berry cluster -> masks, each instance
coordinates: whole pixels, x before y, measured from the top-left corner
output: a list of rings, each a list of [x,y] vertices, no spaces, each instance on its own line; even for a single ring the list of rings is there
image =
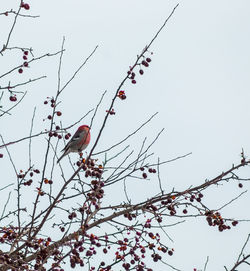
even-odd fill
[[[135,213],[133,214],[129,213],[125,213],[124,216],[126,218],[130,221],[132,221],[133,218],[136,218],[136,214]]]
[[[44,180],[45,185],[46,184],[50,184],[50,185],[54,182],[52,180],[48,180],[46,177]]]
[[[195,193],[197,194],[192,194],[189,199],[191,201],[189,202],[194,202],[195,199],[197,202],[201,202],[202,197],[203,199],[203,194],[201,193]]]
[[[60,126],[53,123],[55,131],[49,131],[48,136],[51,137],[57,137],[58,139],[62,139],[62,135],[57,132],[61,129]],[[47,98],[44,102],[45,105],[48,105],[50,102],[50,105],[53,109],[56,105],[56,102],[54,98],[52,97],[47,97]],[[52,112],[57,116],[60,117],[62,114],[62,112],[60,111],[56,111]],[[71,136],[70,132],[65,135],[65,139],[68,140]],[[47,117],[48,120],[52,120],[53,118],[53,117],[50,113]]]
[[[55,106],[55,99],[52,97],[47,97],[45,101],[44,102],[45,106],[46,105],[50,102],[50,105],[53,109]]]
[[[121,90],[119,91],[117,96],[122,100],[125,100],[126,98],[125,91],[123,90]]]
[[[3,243],[14,240],[18,237],[18,228],[16,227],[11,226],[9,227],[5,227],[1,228],[0,232],[1,236],[0,239],[0,243]],[[0,261],[1,263],[1,259]]]
[[[92,180],[91,182],[92,188],[91,192],[87,193],[88,199],[89,200],[93,203],[92,204],[96,206],[97,209],[98,207],[97,203],[96,205],[97,200],[103,198],[104,192],[103,188],[105,183],[99,180]]]
[[[49,251],[46,249],[50,244],[52,241],[50,237],[49,237],[45,239],[41,238],[37,239],[33,239],[31,243],[31,241],[26,241],[26,246],[29,252],[30,251],[36,251],[36,259],[34,266],[34,270],[44,270],[43,266],[44,260],[45,259],[50,255]],[[23,258],[23,254],[19,252],[18,252],[13,259],[13,257],[11,258],[8,254],[10,253],[5,253],[1,251],[0,254],[0,264],[9,265],[12,267],[12,270],[29,270],[30,266],[27,264]],[[7,227],[1,228],[0,233],[2,235],[0,238],[0,243],[5,243],[14,242],[17,238],[21,238],[17,235],[19,235],[20,229],[17,227],[9,226],[11,227],[5,228]],[[52,253],[53,257],[55,255],[61,254],[59,250],[55,249]]]
[[[21,8],[24,8],[25,10],[29,10],[30,8],[29,4],[22,2],[21,3]]]
[[[113,108],[111,110],[107,110],[105,111],[111,115],[115,115],[115,112]]]
[[[151,173],[156,173],[156,169],[150,168],[148,168],[148,172]],[[145,180],[147,177],[147,173],[145,172],[143,172],[142,175],[142,176]],[[145,167],[141,167],[140,170],[142,171],[146,170],[145,169]]]
[[[143,75],[144,73],[144,71],[141,66],[148,67],[149,67],[149,63],[152,61],[151,58],[147,57],[145,58],[144,54],[143,56],[142,55],[143,59],[140,63],[135,64],[138,65],[140,67],[139,72],[140,75]],[[129,67],[129,71],[126,73],[128,73],[128,77],[131,81],[132,84],[136,84],[138,82],[135,79],[136,73],[134,71],[135,66],[131,67]]]
[[[25,186],[29,186],[31,185],[33,181],[32,176],[33,178],[34,173],[38,174],[40,173],[39,169],[32,169],[29,171],[29,175],[28,177],[28,172],[24,173],[23,170],[20,170],[19,174],[17,176],[20,180],[21,178],[21,184],[23,184]]]
[[[93,159],[91,159],[86,162],[86,160],[85,159],[81,159],[83,160],[77,162],[77,166],[81,166],[82,162],[83,163],[82,168],[84,172],[85,170],[85,177],[95,177],[100,180],[103,173],[103,169],[102,165],[95,165],[95,162],[97,162]]]
[[[207,211],[206,211],[205,215],[209,226],[217,226],[219,231],[221,232],[228,229],[231,229],[231,227],[225,224],[225,219],[222,218],[220,213],[219,212]],[[232,224],[234,226],[236,226],[238,223],[238,221],[233,221]]]
[[[22,52],[25,53],[23,55],[23,59],[24,61],[22,65],[23,66],[18,69],[18,71],[21,75],[23,72],[23,68],[22,67],[29,67],[28,66],[28,62],[26,61],[28,58],[28,56],[29,52],[27,51]]]
[[[71,220],[77,217],[77,216],[76,212],[73,212],[68,215],[69,220]]]
[[[36,188],[36,189],[38,193],[38,195],[43,196],[45,195],[45,193],[41,188],[37,187]]]

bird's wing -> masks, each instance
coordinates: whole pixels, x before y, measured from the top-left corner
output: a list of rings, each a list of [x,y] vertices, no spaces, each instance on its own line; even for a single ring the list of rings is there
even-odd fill
[[[62,150],[62,151],[66,151],[72,144],[72,143],[76,144],[74,143],[80,140],[82,131],[79,131],[77,130],[71,139],[67,144]]]

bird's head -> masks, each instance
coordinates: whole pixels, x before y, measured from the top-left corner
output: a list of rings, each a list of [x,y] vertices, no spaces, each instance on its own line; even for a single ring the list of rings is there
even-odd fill
[[[87,125],[83,125],[79,127],[78,130],[79,131],[85,131],[83,130],[88,131],[90,130],[90,127]]]

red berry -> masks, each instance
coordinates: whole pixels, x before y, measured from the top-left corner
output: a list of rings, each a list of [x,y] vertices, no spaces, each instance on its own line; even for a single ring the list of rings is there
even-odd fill
[[[57,116],[61,116],[63,114],[59,111],[56,112]]]
[[[0,158],[3,158],[3,154],[0,153]]]
[[[24,51],[24,55],[28,56],[26,55],[28,55],[28,51]]]
[[[67,135],[69,134],[65,135],[65,139],[68,140],[69,139],[69,135]]]
[[[44,101],[44,104],[48,104],[48,101]]]
[[[29,3],[28,5],[27,3],[23,5],[24,9],[29,10],[30,8]]]
[[[151,59],[150,58],[146,58],[147,63],[148,62],[151,62]]]
[[[23,64],[24,67],[28,67],[28,62],[25,61]]]
[[[18,71],[20,74],[23,73],[23,69],[21,68],[19,68]]]
[[[62,139],[62,136],[60,135],[58,135],[58,139]]]
[[[187,210],[185,208],[183,211],[184,214],[187,214]]]
[[[145,180],[147,178],[147,174],[145,173],[142,174],[142,175]]]
[[[132,84],[136,84],[136,80],[133,79],[132,82]]]
[[[17,99],[16,96],[11,96],[9,97],[10,101],[14,102],[18,100]]]
[[[25,54],[23,57],[24,60],[27,60],[27,56]]]
[[[50,115],[48,115],[48,119],[51,120],[52,118],[52,116]]]
[[[240,183],[238,184],[239,188],[242,188],[244,186],[242,185],[244,184]]]
[[[141,69],[140,68],[139,72],[142,76],[144,73],[145,72]]]

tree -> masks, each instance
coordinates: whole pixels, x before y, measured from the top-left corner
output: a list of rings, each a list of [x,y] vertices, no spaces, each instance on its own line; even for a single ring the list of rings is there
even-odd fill
[[[15,107],[21,107],[27,92],[23,92],[22,88],[35,82],[45,79],[44,75],[21,82],[14,77],[16,73],[23,74],[35,63],[44,58],[48,60],[59,56],[59,60],[56,92],[44,100],[42,114],[47,116],[39,124],[45,123],[46,129],[33,133],[37,112],[39,105],[34,109],[30,124],[24,123],[30,127],[30,134],[11,141],[1,136],[1,159],[12,165],[12,172],[7,171],[10,181],[15,175],[16,179],[14,183],[9,183],[1,188],[3,195],[8,189],[12,189],[2,205],[1,225],[0,230],[1,238],[0,270],[62,270],[69,265],[73,268],[82,267],[86,270],[157,270],[158,263],[162,263],[174,270],[180,270],[168,262],[175,252],[166,228],[184,222],[178,218],[202,217],[208,225],[216,228],[221,232],[229,231],[238,224],[239,220],[223,215],[223,209],[247,192],[244,191],[216,210],[203,201],[210,188],[235,182],[240,189],[249,178],[244,176],[243,168],[248,168],[249,162],[242,148],[240,161],[216,176],[180,191],[174,188],[165,188],[160,172],[163,166],[191,155],[189,153],[166,160],[156,159],[151,151],[163,130],[157,133],[150,143],[145,138],[138,142],[138,150],[130,148],[127,142],[138,134],[152,121],[156,113],[138,127],[117,141],[112,141],[112,145],[106,148],[102,148],[102,138],[107,127],[109,121],[114,120],[121,104],[127,102],[127,83],[137,86],[137,80],[150,68],[153,57],[151,47],[173,15],[178,5],[175,6],[170,14],[151,40],[138,55],[112,95],[109,103],[105,101],[107,91],[103,92],[96,104],[95,108],[89,110],[73,124],[64,125],[62,104],[64,92],[80,72],[92,59],[98,47],[96,46],[66,82],[62,83],[63,58],[65,54],[65,39],[63,39],[61,48],[58,52],[36,56],[31,48],[11,46],[11,39],[19,17],[32,17],[26,19],[33,19],[37,17],[29,14],[30,5],[21,1],[18,9],[3,11],[2,16],[13,16],[12,23],[3,47],[0,52],[3,57],[9,57],[9,52],[20,52],[23,59],[21,64],[6,70],[0,75],[1,83],[1,118],[6,118],[13,112]],[[65,157],[57,166],[56,161],[59,155],[59,150],[71,137],[70,132],[83,122],[89,122],[90,128],[98,127],[96,135],[92,135],[92,145],[75,162],[76,156]],[[158,193],[142,199],[138,194],[133,201],[126,187],[131,180],[137,180],[143,188],[153,180]],[[28,163],[22,161],[15,162],[14,152],[22,142],[28,142]],[[246,263],[250,255],[243,252],[248,242],[248,237],[234,266],[225,270],[234,270]],[[37,137],[43,145],[44,153],[40,153],[38,163],[33,155],[41,150],[33,147]],[[14,204],[13,197],[11,193],[16,195]],[[114,192],[119,194],[115,200]]]

